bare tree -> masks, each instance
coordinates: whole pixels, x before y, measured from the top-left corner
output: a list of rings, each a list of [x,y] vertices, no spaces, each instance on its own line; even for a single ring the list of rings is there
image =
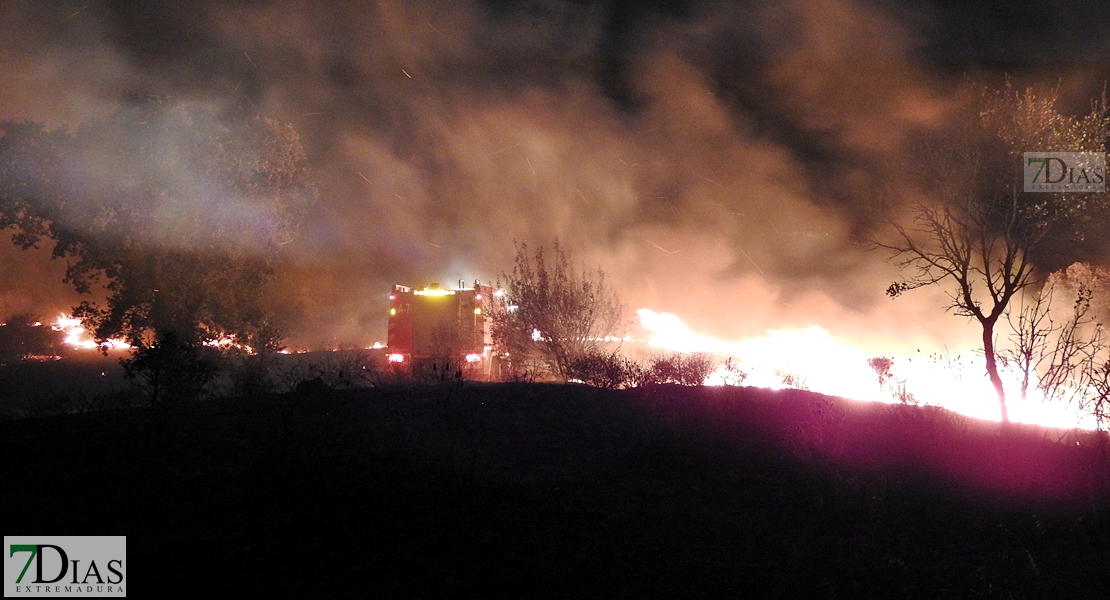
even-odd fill
[[[1090,221],[1090,203],[1082,194],[1025,193],[1022,188],[1020,153],[1044,151],[1102,151],[1110,129],[1105,98],[1093,104],[1090,113],[1080,118],[1063,116],[1055,110],[1055,96],[1040,97],[1031,91],[1017,92],[1008,86],[1001,90],[969,89],[970,110],[967,118],[946,134],[924,144],[919,154],[924,190],[930,199],[911,205],[907,218],[892,219],[893,241],[876,241],[874,245],[891,251],[891,260],[908,276],[891,284],[886,291],[893,298],[909,290],[932,285],[950,285],[948,311],[975,320],[981,329],[986,372],[998,396],[1002,421],[1008,422],[1006,395],[999,372],[999,355],[995,346],[996,326],[1016,296],[1041,284],[1040,274],[1060,263],[1069,264],[1071,255],[1082,245],[1084,226]]]
[[[886,292],[895,298],[907,290],[948,281],[956,289],[948,294],[952,302],[946,307],[956,315],[974,318],[981,328],[986,371],[998,396],[1003,421],[1008,421],[1005,392],[999,372],[995,342],[995,326],[1015,295],[1034,283],[1032,267],[1027,249],[1037,241],[1016,232],[1017,206],[1016,195],[1001,229],[993,231],[989,224],[991,216],[972,195],[965,196],[966,202],[952,202],[937,206],[918,206],[913,219],[916,227],[911,229],[899,224],[894,224],[902,243],[883,246],[894,252],[896,265],[912,274],[909,278],[891,284]]]
[[[1071,313],[1062,322],[1054,315],[1053,308],[1059,294],[1058,283],[1062,273],[1053,273],[1042,288],[1023,295],[1016,310],[1007,310],[1007,320],[1012,331],[1010,347],[999,351],[1000,360],[1015,367],[1021,379],[1020,386],[1021,399],[1026,399],[1031,388],[1040,389],[1046,398],[1058,398],[1064,390],[1074,389],[1073,385],[1087,360],[1087,355],[1095,350],[1101,335],[1101,325],[1095,323],[1090,314],[1093,292],[1088,281],[1078,282]]]
[[[503,274],[504,295],[492,310],[494,344],[500,354],[508,356],[512,370],[540,359],[550,375],[565,381],[569,377],[572,364],[580,358],[597,353],[605,337],[624,334],[626,310],[613,290],[607,285],[604,272],[599,268],[594,275],[584,270],[580,273],[572,269],[569,257],[556,241],[552,247],[551,261],[541,245],[531,254],[526,244],[518,244],[512,274]]]
[[[1081,408],[1095,417],[1097,426],[1102,427],[1106,419],[1106,408],[1110,395],[1110,341],[1105,328],[1097,318],[1095,302],[1105,302],[1105,293],[1110,284],[1110,271],[1077,262],[1066,269],[1051,274],[1042,288],[1026,295],[1014,314],[1008,314],[1012,347],[1001,350],[1000,359],[1014,366],[1021,377],[1021,395],[1024,400],[1032,389],[1038,389],[1046,400],[1077,401]],[[1070,301],[1070,312],[1061,318],[1052,309],[1062,300]]]

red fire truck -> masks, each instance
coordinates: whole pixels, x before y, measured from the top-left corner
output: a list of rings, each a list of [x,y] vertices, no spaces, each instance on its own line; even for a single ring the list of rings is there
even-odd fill
[[[472,287],[465,287],[461,280],[457,288],[449,289],[434,284],[418,289],[395,284],[390,295],[387,345],[391,362],[416,364],[440,360],[450,363],[470,378],[490,379],[493,372],[491,322],[489,315],[499,293],[494,287],[475,281]]]

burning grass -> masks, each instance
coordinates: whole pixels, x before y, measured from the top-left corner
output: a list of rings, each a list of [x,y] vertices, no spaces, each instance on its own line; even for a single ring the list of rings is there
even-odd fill
[[[1110,510],[1103,464],[1094,459],[1107,442],[1096,434],[1016,427],[1004,435],[996,423],[974,421],[939,409],[850,402],[801,391],[663,386],[616,391],[574,385],[469,384],[400,386],[338,392],[320,386],[282,395],[11,421],[0,424],[12,483],[1,507],[27,530],[127,534],[132,551],[131,585],[173,595],[166,583],[219,564],[236,566],[228,591],[285,595],[423,597],[669,597],[710,596],[813,597],[908,596],[1099,597],[1109,586]]]

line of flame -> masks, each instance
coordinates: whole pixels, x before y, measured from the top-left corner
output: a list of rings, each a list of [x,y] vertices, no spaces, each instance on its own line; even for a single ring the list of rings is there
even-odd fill
[[[681,352],[708,352],[738,360],[738,368],[747,375],[742,384],[777,389],[787,386],[783,381],[791,381],[812,391],[864,401],[897,402],[890,386],[881,386],[876,373],[867,363],[869,357],[886,356],[893,358],[892,379],[903,384],[920,404],[940,406],[974,418],[1000,420],[1000,410],[994,390],[986,376],[981,357],[951,357],[939,354],[910,357],[869,352],[839,340],[819,326],[787,330],[768,331],[765,336],[736,341],[726,341],[694,332],[677,316],[644,308],[637,311],[642,327],[651,333],[649,344],[665,350]],[[1082,413],[1076,406],[1060,401],[1048,401],[1032,391],[1024,402],[1009,393],[1008,408],[1013,421],[1053,427],[1094,429],[1096,425],[1093,416]],[[723,385],[736,376],[719,367],[706,381],[706,385]],[[1003,370],[1005,389],[1016,390],[1020,382],[1017,372]]]

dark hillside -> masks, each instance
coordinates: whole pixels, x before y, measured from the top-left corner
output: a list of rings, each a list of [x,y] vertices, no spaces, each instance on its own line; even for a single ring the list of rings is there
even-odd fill
[[[336,393],[327,391],[185,405],[164,410],[130,409],[1,422],[6,484],[1,509],[13,533],[128,535],[130,594],[163,597],[223,594],[288,597],[552,598],[733,597],[829,598],[900,597],[1103,598],[1110,587],[1110,506],[1106,493],[1105,438],[1021,427],[1008,432],[940,410],[849,402],[803,392],[668,386],[611,392],[581,386],[467,384],[461,387],[390,388]]]
[[[74,352],[61,360],[28,360],[0,366],[0,420],[28,416],[45,416],[67,412],[80,412],[92,409],[114,407],[139,403],[129,395],[129,385],[119,364],[122,353],[112,351],[107,357],[96,351]]]

